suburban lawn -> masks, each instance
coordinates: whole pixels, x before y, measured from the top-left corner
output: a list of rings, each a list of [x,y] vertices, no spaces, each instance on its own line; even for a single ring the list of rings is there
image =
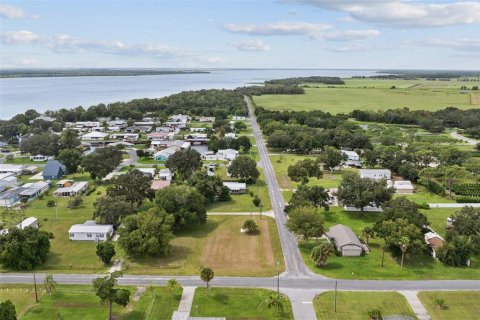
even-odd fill
[[[211,205],[207,209],[207,211],[212,212],[259,212],[260,208],[255,207],[252,201],[253,197],[248,193],[252,192],[256,195],[258,195],[262,202],[263,206],[263,211],[267,211],[271,209],[271,203],[267,186],[264,179],[263,169],[259,167],[258,168],[260,172],[260,176],[256,183],[252,184],[247,184],[247,190],[245,194],[235,195],[231,195],[232,201],[217,202]],[[226,166],[215,168],[215,174],[219,175],[223,181],[238,181],[240,180],[227,176]]]
[[[83,285],[57,285],[55,293],[50,296],[45,292],[42,284],[38,284],[39,296],[39,303],[37,304],[35,300],[33,285],[0,285],[0,301],[9,299],[13,302],[16,308],[18,318],[27,320],[46,319],[57,319],[59,313],[63,319],[75,320],[76,319],[104,319],[108,317],[108,305],[102,305],[99,299],[92,291],[91,286]],[[130,320],[153,319],[169,319],[177,308],[180,300],[182,289],[179,288],[172,291],[165,287],[153,287],[153,292],[148,289],[140,296],[138,301],[133,300],[133,294],[137,289],[133,287],[125,287],[131,291],[130,304],[125,308],[115,305],[113,309],[114,311],[115,319]]]
[[[316,313],[319,320],[361,320],[368,319],[368,311],[372,309],[377,309],[381,310],[383,316],[394,315],[404,315],[416,318],[412,310],[404,296],[397,292],[376,292],[342,291],[337,292],[336,303],[337,309],[335,313],[333,304],[334,298],[334,292],[329,291],[320,294],[315,297],[313,302]]]
[[[310,84],[305,90],[305,94],[297,95],[271,95],[253,96],[255,105],[275,110],[322,110],[333,114],[342,113],[348,113],[355,109],[370,110],[382,110],[407,107],[413,110],[436,110],[451,106],[455,106],[462,109],[474,108],[480,106],[472,103],[472,96],[479,96],[478,92],[470,91],[466,94],[460,93],[460,87],[465,84],[469,87],[480,84],[477,82],[463,82],[454,80],[446,82],[418,80],[383,80],[361,79],[344,79],[347,84],[333,86]],[[389,88],[396,85],[396,89]]]
[[[225,317],[228,319],[293,319],[290,302],[286,296],[283,302],[284,312],[280,315],[274,315],[274,310],[267,308],[266,304],[262,302],[276,292],[266,289],[222,288],[212,287],[209,289],[202,287],[196,289],[191,312],[191,316],[196,317]]]
[[[363,256],[357,257],[345,257],[333,255],[329,257],[327,266],[320,268],[314,265],[310,258],[311,249],[316,245],[316,240],[304,241],[299,242],[300,251],[305,262],[312,271],[329,277],[343,279],[476,279],[480,278],[480,257],[471,257],[472,262],[471,267],[453,267],[447,266],[429,256],[423,255],[406,255],[404,263],[403,270],[400,269],[399,259],[394,258],[387,250],[385,256],[384,267],[381,266],[383,240],[379,239],[370,239],[369,241],[371,252]],[[360,237],[361,231],[365,226],[372,226],[376,220],[376,213],[364,213],[362,217],[357,212],[350,213],[336,207],[331,207],[329,212],[322,213],[325,218],[325,224],[327,228],[333,225],[340,223],[351,227],[355,234]],[[435,217],[436,221],[444,220],[444,213],[438,213],[434,211],[427,210],[429,218]]]
[[[423,291],[418,293],[419,298],[431,316],[433,320],[474,320],[479,318],[480,310],[480,291]],[[434,304],[435,299],[443,299],[447,305],[447,309],[441,309]]]
[[[14,157],[13,159],[9,159],[5,161],[5,163],[10,164],[16,164],[35,165],[42,165],[46,164],[46,161],[34,161],[29,159],[31,158],[27,157]]]
[[[171,255],[163,258],[143,258],[127,257],[118,246],[117,251],[124,261],[125,273],[142,274],[193,275],[198,275],[201,266],[208,266],[214,269],[216,275],[243,276],[272,276],[276,274],[276,262],[280,263],[279,271],[284,269],[282,252],[275,221],[267,216],[262,218],[243,216],[209,216],[206,224],[178,234],[171,243]],[[245,219],[254,219],[260,227],[260,234],[250,235],[239,232]]]
[[[445,237],[446,229],[447,218],[454,214],[454,213],[458,211],[462,208],[433,208],[426,210],[421,210],[426,215],[428,220],[430,223],[430,227],[443,237]]]

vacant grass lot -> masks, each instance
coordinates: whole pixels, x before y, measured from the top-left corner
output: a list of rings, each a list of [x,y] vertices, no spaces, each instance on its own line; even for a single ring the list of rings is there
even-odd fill
[[[310,259],[310,253],[312,248],[316,245],[316,241],[312,240],[308,242],[300,242],[299,246],[303,259],[312,271],[330,277],[344,279],[480,279],[480,257],[471,257],[472,262],[471,267],[450,267],[445,265],[429,256],[423,255],[406,255],[404,263],[403,270],[400,269],[399,259],[394,258],[387,250],[385,256],[384,268],[381,265],[383,240],[379,239],[370,239],[369,241],[371,252],[363,256],[357,257],[345,257],[333,255],[329,257],[327,266],[320,268],[315,266]],[[332,207],[329,212],[323,213],[325,220],[325,224],[327,228],[333,225],[340,223],[351,227],[355,234],[360,237],[362,229],[366,226],[373,226],[376,220],[377,214],[373,213],[364,213],[363,217],[356,213],[352,213],[346,212],[340,208]],[[429,220],[434,221],[436,225],[435,230],[441,232],[440,227],[441,221],[445,221],[445,213],[430,210],[426,210]]]
[[[397,292],[353,292],[343,291],[337,292],[337,309],[335,313],[333,304],[334,298],[334,293],[330,291],[320,294],[314,298],[314,307],[319,320],[361,320],[368,319],[368,311],[372,309],[377,309],[381,310],[383,316],[396,315],[404,315],[416,318],[412,310],[404,296]]]
[[[171,255],[164,258],[127,258],[124,264],[125,273],[148,274],[185,275],[197,275],[201,266],[208,266],[213,268],[216,275],[245,276],[271,276],[276,274],[275,266],[277,261],[281,263],[281,270],[283,270],[283,260],[281,248],[274,219],[265,217],[261,220],[257,217],[253,218],[261,228],[258,235],[248,235],[240,232],[243,222],[250,217],[240,216],[209,216],[206,224],[195,229],[177,234],[175,239],[171,243]]]
[[[38,285],[39,291],[39,304],[35,302],[34,290],[32,285],[0,285],[0,292],[1,301],[9,299],[13,302],[16,308],[18,318],[28,320],[58,319],[58,314],[64,319],[74,320],[79,319],[83,320],[106,319],[108,316],[108,305],[101,305],[99,298],[91,291],[91,286],[81,285],[57,285],[57,291],[51,296],[45,293],[42,285]],[[174,311],[177,310],[182,290],[178,289],[171,291],[164,287],[155,287],[152,292],[148,290],[140,296],[138,301],[133,301],[133,294],[137,288],[131,287],[127,288],[132,292],[129,306],[124,308],[115,305],[113,309],[114,311],[115,319],[130,320],[155,319],[170,319]]]
[[[261,303],[275,292],[270,290],[262,289],[222,288],[213,287],[209,289],[203,287],[196,289],[192,307],[191,316],[196,317],[225,317],[228,319],[256,319],[260,320],[289,319],[293,319],[293,315],[291,309],[290,302],[286,296],[283,302],[284,312],[280,315],[274,315],[274,309],[268,309],[266,305]]]
[[[325,85],[311,85],[305,89],[305,95],[266,95],[252,97],[256,105],[275,110],[323,110],[334,114],[341,113],[348,113],[355,109],[372,110],[382,110],[407,107],[413,110],[436,110],[451,106],[465,109],[478,107],[479,91],[470,91],[465,94],[461,93],[460,86],[465,85],[469,87],[480,84],[479,82],[462,82],[454,80],[446,82],[418,80],[419,81],[401,80],[345,79],[346,84],[329,88]],[[396,89],[389,88],[396,85]]]
[[[427,309],[433,320],[474,320],[479,318],[480,312],[480,291],[423,291],[418,293],[418,296],[425,307]],[[435,299],[443,299],[447,305],[447,309],[441,309],[434,304]]]

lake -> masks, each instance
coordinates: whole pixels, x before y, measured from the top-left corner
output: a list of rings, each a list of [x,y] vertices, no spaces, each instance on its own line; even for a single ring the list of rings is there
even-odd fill
[[[196,74],[129,76],[62,77],[16,78],[0,78],[0,119],[8,119],[17,114],[22,113],[29,109],[34,109],[41,112],[63,108],[73,108],[79,106],[87,107],[101,103],[109,103],[119,101],[127,101],[138,98],[157,98],[183,91],[218,88],[232,89],[241,86],[257,83],[262,83],[266,80],[291,77],[306,76],[330,76],[347,77],[363,75],[367,76],[375,74],[377,70],[315,69],[213,69],[210,73]]]

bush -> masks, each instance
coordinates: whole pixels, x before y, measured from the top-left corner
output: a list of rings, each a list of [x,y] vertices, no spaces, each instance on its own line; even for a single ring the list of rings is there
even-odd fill
[[[246,231],[246,233],[251,234],[256,233],[258,230],[258,228],[254,220],[250,219],[249,219],[245,221],[242,227],[242,229]]]
[[[254,196],[254,192],[253,191],[249,191],[249,194],[252,198]]]
[[[79,196],[77,196],[70,200],[67,207],[70,209],[72,209],[78,207],[83,201],[83,199]]]
[[[54,207],[56,203],[55,202],[54,200],[48,200],[47,205],[47,207]]]
[[[418,203],[416,204],[419,210],[420,209],[426,210],[430,209],[430,207],[428,203],[424,202],[420,203]]]
[[[86,196],[87,196],[93,193],[94,191],[95,193],[96,187],[94,187],[92,188],[88,190],[87,189]]]
[[[97,195],[101,195],[101,191],[97,191],[96,195],[97,193]]]
[[[480,184],[476,183],[467,183],[463,184],[457,184],[453,186],[452,191],[457,195],[459,195],[471,197],[480,197]]]
[[[480,203],[480,197],[469,197],[463,196],[465,197],[458,197],[455,199],[457,203]]]

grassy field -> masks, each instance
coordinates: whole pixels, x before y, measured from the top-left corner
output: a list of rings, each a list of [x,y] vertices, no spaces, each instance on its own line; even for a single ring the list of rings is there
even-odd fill
[[[345,257],[333,255],[329,257],[327,267],[318,268],[311,261],[309,256],[312,248],[316,245],[316,241],[300,242],[300,250],[305,263],[315,272],[330,277],[344,279],[480,279],[480,257],[471,257],[471,267],[453,267],[447,266],[429,256],[423,255],[406,255],[402,271],[400,267],[399,259],[395,259],[387,250],[385,254],[384,267],[381,267],[383,239],[369,239],[371,252],[363,256],[357,257]],[[376,220],[376,213],[364,213],[363,218],[357,213],[346,212],[339,208],[332,207],[329,212],[324,213],[326,228],[339,223],[350,226],[356,235],[360,236],[362,229],[366,226],[372,226]],[[440,232],[440,224],[445,224],[445,212],[427,210],[428,219],[434,221],[434,229]]]
[[[381,310],[383,316],[394,315],[404,315],[416,318],[412,310],[404,296],[396,292],[353,292],[343,291],[337,292],[337,309],[335,313],[333,305],[334,293],[330,291],[320,294],[314,298],[314,307],[319,320],[361,320],[368,319],[368,311],[372,309],[377,309]]]
[[[293,319],[293,315],[291,310],[290,301],[286,297],[283,303],[284,311],[282,315],[274,315],[274,310],[268,309],[266,305],[261,303],[275,292],[270,290],[262,289],[223,288],[219,288],[213,287],[209,289],[203,287],[196,289],[192,307],[191,316],[204,317],[225,317],[228,319],[256,319],[260,320],[289,319]]]
[[[16,158],[6,160],[5,163],[10,164],[22,164],[35,165],[46,164],[46,161],[34,161],[29,159],[31,158],[27,157],[14,157]]]
[[[463,109],[479,107],[479,104],[471,104],[474,100],[478,101],[479,91],[470,91],[465,94],[461,93],[460,88],[463,84],[469,87],[480,84],[479,82],[462,82],[454,80],[446,82],[420,80],[416,81],[406,80],[347,79],[345,85],[338,85],[330,88],[326,85],[311,85],[305,89],[305,95],[266,95],[252,97],[256,105],[275,110],[323,110],[334,114],[341,113],[348,113],[354,109],[373,110],[383,110],[391,108],[400,108],[407,107],[413,110],[437,110],[450,106],[454,106]],[[390,89],[393,85],[397,89]]]
[[[18,319],[30,320],[57,319],[58,315],[63,319],[75,320],[104,319],[108,317],[108,306],[100,303],[99,299],[91,290],[91,286],[71,285],[58,285],[55,293],[51,296],[45,293],[43,285],[39,285],[39,304],[35,302],[34,290],[32,286],[24,285],[0,285],[0,296],[2,301],[8,299],[12,301],[16,308]],[[147,290],[139,298],[137,302],[133,298],[133,294],[137,288],[127,287],[132,292],[130,303],[127,307],[123,308],[115,305],[113,309],[114,311],[115,319],[128,320],[155,319],[169,319],[172,315],[173,311],[177,310],[181,294],[182,289],[176,289],[172,291],[164,287],[157,287],[153,288],[153,292]]]
[[[256,235],[248,235],[240,232],[240,229],[247,217],[243,216],[209,216],[206,224],[194,230],[177,234],[175,239],[171,242],[172,248],[170,257],[161,258],[129,258],[120,253],[126,260],[124,264],[126,273],[147,274],[190,275],[197,275],[201,266],[208,266],[214,269],[216,275],[245,276],[272,276],[276,274],[275,266],[277,261],[281,264],[279,268],[283,270],[283,260],[281,248],[274,220],[264,217],[261,221],[259,217],[253,218],[260,227],[260,233]]]
[[[443,292],[439,291],[424,291],[418,293],[418,296],[425,307],[431,316],[433,320],[474,320],[479,318],[480,310],[480,291],[447,291]],[[441,309],[434,304],[435,299],[443,299],[447,305],[447,309]]]

